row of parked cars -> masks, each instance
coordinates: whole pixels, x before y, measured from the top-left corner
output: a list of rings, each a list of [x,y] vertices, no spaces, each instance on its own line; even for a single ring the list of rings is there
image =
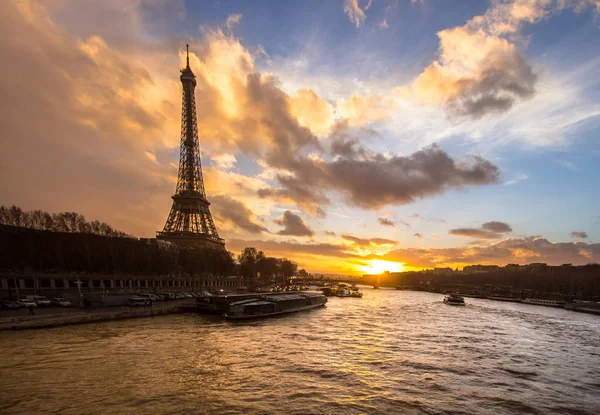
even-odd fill
[[[158,301],[162,301],[180,299],[186,299],[195,298],[200,296],[200,294],[192,292],[186,292],[182,293],[162,293],[158,294],[146,293],[137,294],[131,298],[142,298],[147,299],[153,302]]]
[[[2,308],[11,309],[17,309],[21,307],[27,308],[32,307],[48,307],[52,306],[67,307],[71,307],[72,304],[67,300],[63,298],[59,297],[53,298],[48,298],[44,296],[27,296],[26,298],[15,300],[17,301],[7,300],[1,300],[0,305]]]
[[[184,293],[169,293],[151,294],[145,293],[137,294],[133,296],[128,299],[128,305],[133,306],[143,306],[147,305],[151,302],[172,300],[179,299],[186,299],[195,298],[200,296],[200,294],[192,292],[186,292]]]

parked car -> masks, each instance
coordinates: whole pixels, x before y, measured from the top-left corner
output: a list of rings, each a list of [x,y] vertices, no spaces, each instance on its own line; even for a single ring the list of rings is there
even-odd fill
[[[165,299],[163,295],[157,294],[156,295],[158,301],[163,301]]]
[[[51,304],[51,302],[47,297],[43,296],[27,296],[27,300],[28,299],[34,302],[39,306],[41,307],[50,306]]]
[[[133,307],[144,306],[148,304],[149,304],[150,300],[147,298],[137,296],[133,296],[128,299],[128,305]]]
[[[19,299],[18,301],[17,299],[17,304],[21,307],[29,308],[30,307],[37,307],[37,305],[33,300],[27,299]]]
[[[54,305],[62,307],[71,307],[72,305],[69,301],[63,298],[51,298],[50,300],[52,305]]]
[[[19,307],[19,305],[17,303],[10,300],[3,300],[0,302],[0,306],[3,308],[12,309],[18,309]]]
[[[153,302],[158,300],[157,296],[154,294],[140,293],[142,294],[138,294],[138,297],[146,298]]]

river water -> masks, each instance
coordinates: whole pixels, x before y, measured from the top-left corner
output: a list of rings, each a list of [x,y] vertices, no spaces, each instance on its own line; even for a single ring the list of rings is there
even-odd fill
[[[204,413],[235,414],[293,413],[336,414],[366,413],[379,414],[403,413],[412,414],[475,413],[498,414],[531,413],[600,414],[600,317],[538,306],[466,298],[466,307],[454,307],[443,304],[441,295],[406,291],[364,289],[364,299],[330,298],[327,307],[298,314],[252,322],[228,322],[215,317],[185,314],[30,331],[0,333],[0,413],[121,414],[132,413],[171,414]]]

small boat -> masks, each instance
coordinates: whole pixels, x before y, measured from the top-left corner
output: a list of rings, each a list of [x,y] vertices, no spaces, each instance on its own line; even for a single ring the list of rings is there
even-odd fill
[[[351,296],[351,292],[349,289],[345,288],[341,288],[336,291],[335,296],[340,297],[349,297]]]
[[[350,297],[358,298],[362,298],[363,297],[363,293],[357,290],[352,290],[350,293]]]
[[[274,295],[240,301],[229,304],[228,311],[223,315],[228,319],[235,320],[261,318],[285,314],[302,311],[324,306],[328,299],[324,295],[319,293],[303,292],[304,293],[281,295]]]
[[[447,296],[443,300],[445,304],[451,305],[455,305],[464,306],[465,302],[463,297],[457,294],[451,294]]]

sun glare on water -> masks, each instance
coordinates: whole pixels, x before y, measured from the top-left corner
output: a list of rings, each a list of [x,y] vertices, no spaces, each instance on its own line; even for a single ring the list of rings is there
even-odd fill
[[[393,272],[400,272],[404,270],[403,263],[387,261],[383,260],[370,260],[368,264],[360,267],[359,266],[360,270],[368,274],[380,274],[386,271]]]

